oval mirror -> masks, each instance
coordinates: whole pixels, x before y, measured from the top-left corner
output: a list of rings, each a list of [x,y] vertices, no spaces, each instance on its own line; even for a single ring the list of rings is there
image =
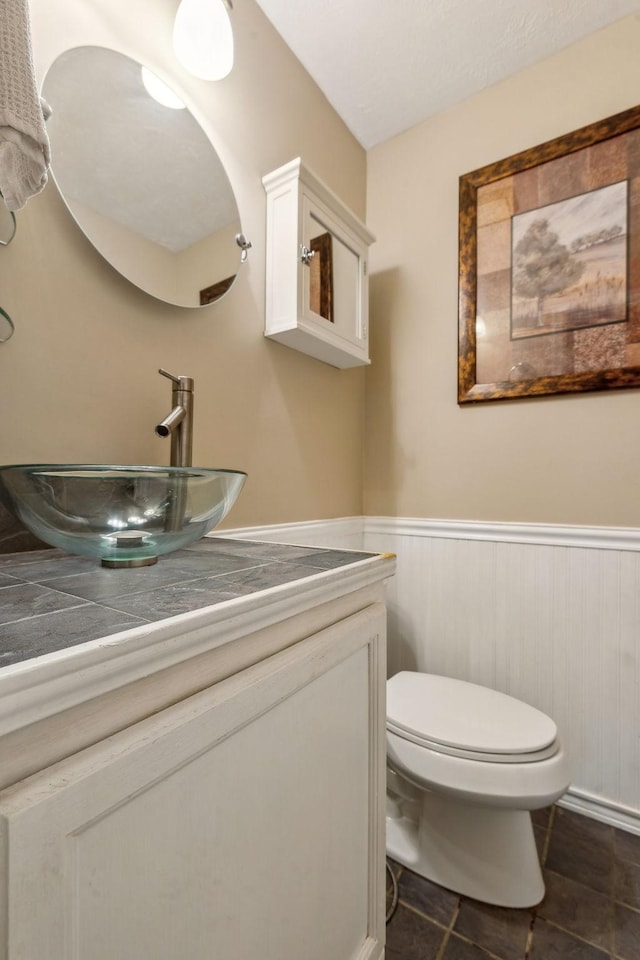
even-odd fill
[[[240,249],[235,238],[241,231],[238,209],[229,180],[208,136],[177,95],[139,63],[110,49],[86,45],[68,50],[55,60],[44,79],[43,96],[53,109],[46,126],[51,142],[53,178],[69,211],[92,244],[113,267],[142,290],[163,301],[185,307],[203,306],[220,298],[233,283],[240,263]]]

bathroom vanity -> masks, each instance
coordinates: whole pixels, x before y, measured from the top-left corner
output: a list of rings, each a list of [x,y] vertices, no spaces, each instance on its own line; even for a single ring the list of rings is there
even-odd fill
[[[362,960],[382,957],[385,925],[384,802],[385,579],[394,573],[393,556],[208,538],[140,570],[106,570],[91,561],[51,551],[0,558],[0,696],[0,960],[172,960],[176,958],[240,960]]]

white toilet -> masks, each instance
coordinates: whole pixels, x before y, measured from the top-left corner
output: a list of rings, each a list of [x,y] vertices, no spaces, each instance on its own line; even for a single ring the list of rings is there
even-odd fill
[[[509,907],[530,907],[542,901],[544,886],[529,811],[548,806],[561,797],[571,783],[568,762],[558,739],[556,724],[542,712],[505,694],[460,680],[415,672],[401,672],[387,681],[387,735],[388,778],[386,830],[388,855],[417,873],[449,889],[484,902]]]

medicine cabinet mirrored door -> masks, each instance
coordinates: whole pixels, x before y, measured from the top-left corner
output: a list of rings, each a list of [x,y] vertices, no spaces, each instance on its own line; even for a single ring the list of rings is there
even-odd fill
[[[369,363],[368,336],[368,283],[367,264],[368,248],[374,238],[365,225],[298,159],[263,178],[267,199],[267,294],[265,335],[337,367],[350,367]]]

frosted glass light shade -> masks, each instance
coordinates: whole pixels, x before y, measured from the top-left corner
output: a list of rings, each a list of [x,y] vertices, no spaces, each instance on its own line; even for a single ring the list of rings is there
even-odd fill
[[[141,66],[141,72],[142,80],[147,93],[155,100],[162,105],[171,109],[185,109],[186,106],[173,90],[145,66]]]
[[[232,68],[234,52],[233,35],[229,13],[223,0],[182,0],[175,18],[173,38],[175,54],[181,65],[194,76],[206,80],[219,80],[228,75]]]

